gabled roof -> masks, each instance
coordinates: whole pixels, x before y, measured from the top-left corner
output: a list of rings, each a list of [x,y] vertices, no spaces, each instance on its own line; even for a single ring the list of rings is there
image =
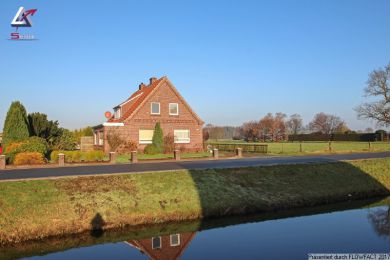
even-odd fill
[[[128,99],[114,108],[120,107],[128,103],[131,105],[126,111],[122,111],[121,117],[117,119],[114,118],[114,115],[107,121],[111,123],[118,122],[122,122],[129,118],[131,118],[135,113],[147,100],[149,96],[153,93],[161,86],[163,82],[167,82],[176,95],[180,98],[183,103],[200,124],[204,123],[197,114],[193,111],[189,105],[169,80],[166,76],[156,79],[153,83],[138,90],[131,95]]]

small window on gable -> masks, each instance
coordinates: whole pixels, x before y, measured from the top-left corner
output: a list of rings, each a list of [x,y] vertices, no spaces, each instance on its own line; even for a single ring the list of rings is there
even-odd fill
[[[121,111],[120,107],[116,108],[115,107],[114,114],[115,119],[119,119],[121,116]]]
[[[170,236],[170,245],[173,246],[179,246],[180,244],[180,234],[173,234],[171,235]]]
[[[179,114],[178,107],[178,103],[169,103],[169,114],[172,115],[177,115]]]
[[[160,103],[156,102],[152,102],[151,105],[151,114],[155,115],[159,115],[160,113]]]
[[[161,242],[161,237],[153,237],[152,240],[152,249],[160,249],[162,247]]]

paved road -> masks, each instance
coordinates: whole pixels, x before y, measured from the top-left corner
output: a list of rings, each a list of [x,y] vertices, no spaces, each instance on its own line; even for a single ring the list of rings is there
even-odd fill
[[[338,154],[334,155],[302,156],[279,157],[244,158],[238,159],[204,160],[174,162],[176,161],[162,162],[152,162],[132,164],[100,165],[66,167],[56,168],[13,169],[9,170],[0,170],[0,181],[9,180],[26,179],[45,178],[66,176],[89,175],[125,173],[135,173],[166,170],[193,169],[220,168],[226,168],[252,166],[279,164],[313,163],[318,162],[328,162],[346,160],[377,158],[385,158],[390,157],[390,152],[383,152],[381,153]]]

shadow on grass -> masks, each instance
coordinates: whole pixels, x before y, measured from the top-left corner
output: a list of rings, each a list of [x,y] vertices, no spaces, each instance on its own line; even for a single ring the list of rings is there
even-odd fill
[[[212,218],[231,215],[238,215],[265,212],[270,212],[287,209],[316,206],[347,201],[366,199],[378,196],[386,196],[390,195],[388,188],[383,185],[386,179],[374,165],[369,169],[370,175],[362,169],[367,167],[358,163],[340,162],[328,162],[324,163],[281,165],[229,169],[191,170],[189,171],[199,198],[203,218]]]

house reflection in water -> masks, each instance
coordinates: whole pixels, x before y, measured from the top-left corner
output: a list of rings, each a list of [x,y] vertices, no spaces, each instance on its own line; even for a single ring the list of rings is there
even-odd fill
[[[148,255],[150,259],[157,260],[169,260],[178,259],[183,253],[192,240],[195,236],[196,232],[190,233],[173,234],[162,236],[158,236],[151,238],[139,240],[131,240],[124,242],[138,249],[142,253]]]

